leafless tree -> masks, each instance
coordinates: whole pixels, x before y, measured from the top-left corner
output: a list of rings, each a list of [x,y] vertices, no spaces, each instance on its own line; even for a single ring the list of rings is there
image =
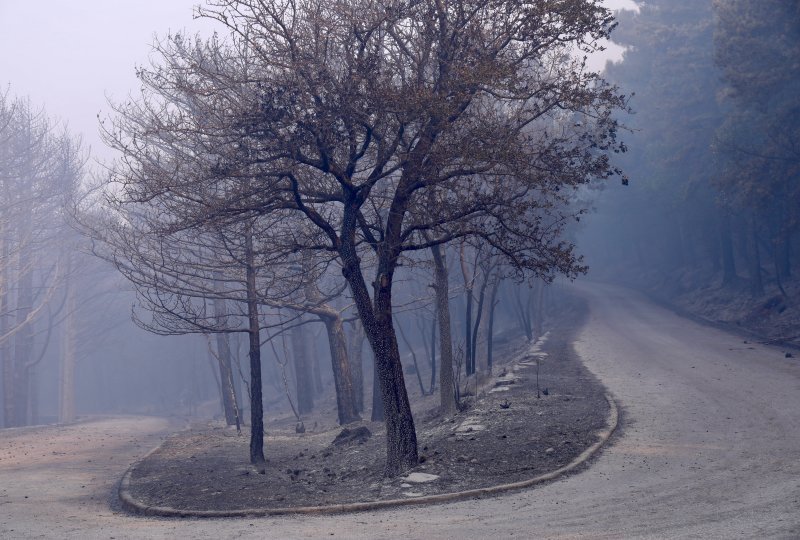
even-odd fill
[[[79,181],[85,159],[78,140],[52,122],[41,109],[34,108],[28,99],[11,99],[8,94],[0,94],[0,360],[3,395],[3,421],[6,426],[25,425],[35,421],[36,409],[34,368],[42,359],[52,334],[55,303],[60,303],[63,282],[66,276],[64,253],[58,246],[65,241],[65,203],[73,194]],[[36,324],[45,321],[45,341],[37,345]]]
[[[167,195],[147,201],[127,201],[114,198],[112,184],[103,186],[108,197],[106,214],[92,220],[87,215],[83,221],[95,243],[95,253],[112,262],[136,288],[139,310],[134,310],[134,320],[143,328],[159,334],[214,333],[220,338],[238,332],[249,334],[250,343],[251,462],[263,468],[263,407],[260,396],[262,330],[285,325],[283,318],[270,316],[270,309],[290,309],[297,314],[289,323],[293,334],[303,323],[298,320],[305,313],[312,314],[326,325],[330,344],[340,423],[345,424],[359,419],[352,390],[341,313],[330,306],[330,300],[341,293],[343,287],[334,285],[323,291],[320,287],[331,260],[313,261],[308,257],[273,250],[274,238],[292,230],[281,219],[253,216],[247,221],[205,221],[187,229],[174,227],[178,205]],[[220,356],[220,387],[225,401],[235,407],[231,361]],[[308,413],[311,407],[300,391],[298,395],[299,414]],[[296,360],[303,358],[302,346],[293,339]]]

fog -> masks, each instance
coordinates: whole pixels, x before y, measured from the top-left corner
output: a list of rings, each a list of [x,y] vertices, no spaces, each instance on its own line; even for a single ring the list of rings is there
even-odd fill
[[[390,386],[400,380],[419,397],[451,384],[458,403],[465,379],[492,368],[492,348],[515,336],[541,337],[548,307],[557,305],[551,280],[586,279],[632,286],[688,311],[791,341],[798,327],[796,267],[800,216],[797,10],[784,2],[764,2],[775,8],[692,1],[606,2],[619,12],[611,44],[600,37],[608,25],[600,20],[573,36],[614,89],[587,75],[574,48],[557,50],[521,75],[532,85],[554,76],[565,90],[539,109],[522,105],[511,119],[485,106],[448,110],[462,86],[436,105],[454,117],[467,111],[469,129],[430,137],[432,152],[412,168],[415,145],[427,133],[416,123],[341,128],[336,138],[325,131],[345,106],[334,108],[307,87],[279,87],[277,51],[250,51],[241,36],[219,43],[175,37],[229,32],[219,21],[192,19],[193,1],[28,3],[0,0],[0,306],[0,428],[67,421],[98,415],[127,414],[161,415],[242,424],[257,422],[263,400],[266,420],[283,419],[305,430],[304,419],[341,425],[362,417],[381,420]],[[359,123],[419,110],[386,88],[400,80],[366,77],[359,63],[355,89],[319,84],[342,100],[374,84],[388,93],[358,103],[382,110]],[[538,99],[482,65],[488,83],[529,104]],[[414,173],[427,192],[392,195]],[[370,148],[399,133],[391,158]],[[314,137],[292,139],[297,128],[315,122]],[[375,177],[389,184],[360,192],[357,184]],[[352,167],[338,170],[330,163],[348,154]],[[313,139],[322,157],[302,154]],[[323,58],[316,71],[341,67]],[[347,129],[355,142],[338,148]],[[456,369],[440,371],[443,355]],[[394,223],[401,207],[408,221]]]
[[[631,131],[625,138],[630,150],[616,160],[630,178],[630,186],[613,186],[592,199],[595,210],[579,233],[580,245],[596,279],[611,280],[639,288],[700,315],[766,333],[779,342],[797,336],[797,312],[791,307],[798,295],[794,266],[798,247],[797,222],[800,200],[797,172],[796,94],[800,74],[790,59],[797,50],[797,28],[787,3],[752,6],[693,4],[654,2],[642,7],[638,13],[624,12],[615,39],[627,49],[622,61],[608,67],[608,79],[631,92],[632,115],[623,121]]]
[[[30,97],[34,103],[46,106],[49,114],[65,123],[91,147],[94,159],[108,159],[111,155],[98,137],[98,115],[103,116],[109,112],[107,99],[123,100],[138,87],[134,69],[146,63],[154,37],[166,35],[169,31],[210,32],[210,25],[192,19],[193,0],[176,0],[168,2],[123,0],[114,2],[88,1],[72,4],[52,0],[36,3],[1,0],[0,7],[0,84],[10,87],[13,94]]]

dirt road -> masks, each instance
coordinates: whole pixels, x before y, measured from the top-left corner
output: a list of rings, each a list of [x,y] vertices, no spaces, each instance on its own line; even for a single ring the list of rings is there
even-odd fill
[[[107,504],[115,482],[133,459],[155,443],[169,427],[165,421],[153,419],[113,419],[65,427],[0,432],[0,538],[313,538],[318,537],[381,538],[800,538],[800,359],[786,358],[779,349],[745,344],[741,338],[695,324],[654,305],[634,293],[615,287],[583,284],[579,287],[590,303],[591,317],[575,345],[589,368],[599,376],[624,409],[624,431],[587,471],[542,487],[501,497],[439,506],[337,516],[204,521],[139,518],[113,512]]]

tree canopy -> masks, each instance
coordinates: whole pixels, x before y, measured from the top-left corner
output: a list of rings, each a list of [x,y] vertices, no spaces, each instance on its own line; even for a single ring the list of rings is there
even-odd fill
[[[374,353],[387,425],[387,473],[394,474],[417,463],[416,442],[392,320],[392,283],[404,255],[461,238],[479,237],[521,273],[551,279],[556,272],[572,276],[583,269],[573,247],[560,236],[564,226],[582,212],[569,204],[576,187],[619,173],[610,163],[609,153],[623,150],[613,112],[625,107],[625,98],[585,66],[585,58],[613,28],[612,14],[596,0],[575,0],[536,3],[478,0],[390,2],[238,1],[212,0],[199,13],[220,22],[228,34],[205,42],[174,35],[159,44],[160,61],[139,72],[144,88],[141,98],[119,107],[108,140],[125,155],[110,178],[121,205],[161,203],[161,235],[207,224],[271,216],[270,251],[291,256],[304,251],[335,254]]]

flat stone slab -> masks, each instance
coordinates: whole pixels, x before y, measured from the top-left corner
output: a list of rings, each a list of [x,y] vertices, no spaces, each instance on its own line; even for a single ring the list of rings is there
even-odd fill
[[[425,483],[435,481],[440,477],[437,475],[432,474],[417,472],[413,472],[403,479],[404,481],[414,483]]]
[[[482,431],[486,429],[486,426],[478,423],[476,419],[468,419],[459,426],[455,431],[458,433],[464,433],[469,432]]]
[[[508,386],[498,386],[500,387],[495,387],[489,390],[489,393],[505,392],[510,391],[510,387]]]

